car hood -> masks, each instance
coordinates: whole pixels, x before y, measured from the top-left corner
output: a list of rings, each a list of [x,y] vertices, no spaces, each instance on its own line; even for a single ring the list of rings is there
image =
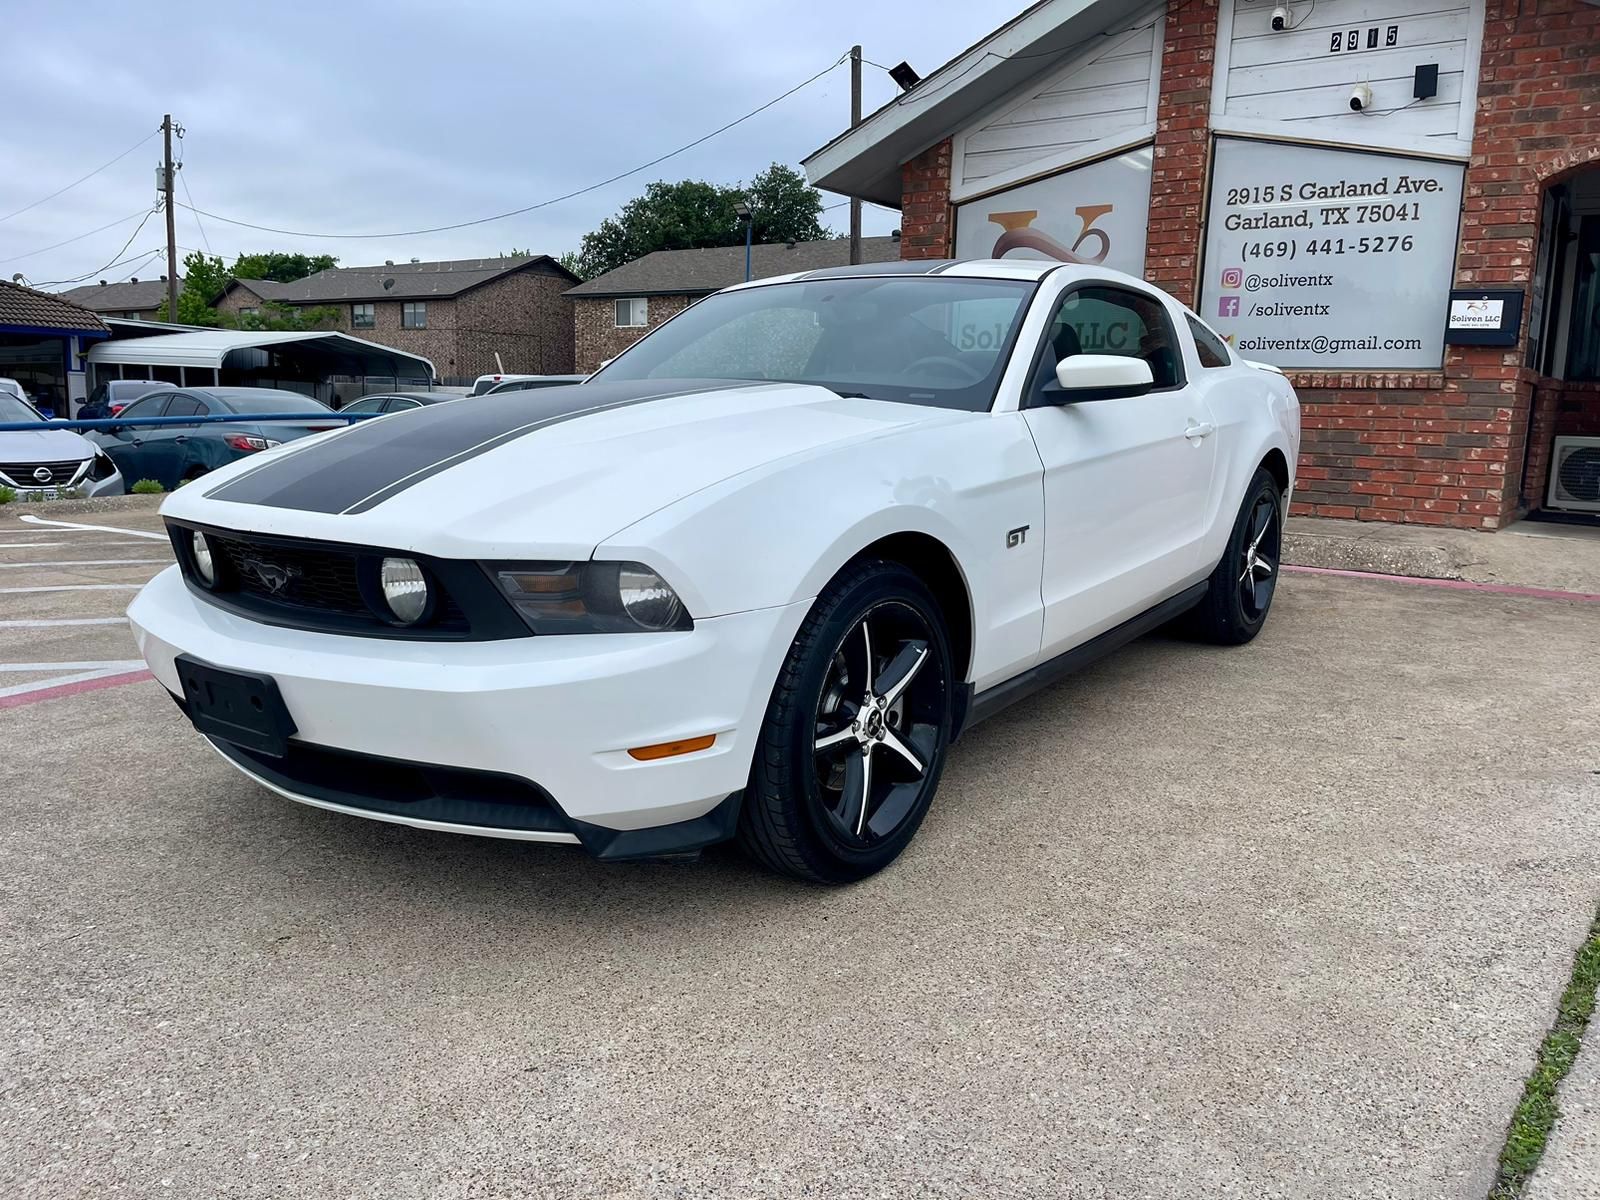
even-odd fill
[[[81,435],[69,429],[42,427],[38,430],[22,432],[0,432],[0,462],[8,463],[80,461],[93,455],[96,447]]]
[[[629,381],[500,394],[388,416],[248,459],[213,474],[203,486],[179,490],[162,507],[166,516],[230,528],[303,536],[453,557],[587,558],[606,537],[706,487],[777,460],[932,423],[972,419],[969,413],[848,397],[811,385],[709,381]]]

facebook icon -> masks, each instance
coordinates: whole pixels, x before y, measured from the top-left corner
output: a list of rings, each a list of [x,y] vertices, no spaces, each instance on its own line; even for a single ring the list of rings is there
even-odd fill
[[[1238,317],[1240,310],[1240,297],[1233,295],[1221,297],[1219,303],[1219,317]]]

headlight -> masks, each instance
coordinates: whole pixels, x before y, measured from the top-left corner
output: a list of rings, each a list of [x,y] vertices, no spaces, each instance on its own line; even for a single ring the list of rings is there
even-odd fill
[[[379,580],[382,598],[394,620],[399,624],[410,625],[420,622],[428,613],[431,597],[428,579],[417,562],[413,559],[400,557],[385,557],[380,565]]]
[[[491,574],[528,626],[537,634],[682,631],[693,628],[693,622],[676,593],[655,571],[637,562],[611,563],[532,562],[488,564]]]
[[[190,535],[190,547],[192,560],[197,578],[207,588],[215,587],[217,580],[215,565],[208,540],[204,534],[194,530]]]
[[[111,459],[102,451],[97,451],[91,463],[89,474],[90,479],[96,481],[102,481],[109,478],[114,474],[116,469]]]

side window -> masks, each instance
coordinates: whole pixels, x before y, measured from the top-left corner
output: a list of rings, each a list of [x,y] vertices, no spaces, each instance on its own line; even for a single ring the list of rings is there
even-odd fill
[[[376,412],[380,410],[383,402],[381,398],[366,398],[344,406],[342,411],[356,413]]]
[[[401,397],[393,399],[388,403],[386,411],[391,412],[395,412],[404,411],[421,407],[419,403],[413,400]]]
[[[126,419],[143,418],[149,418],[164,415],[163,411],[170,397],[168,394],[156,394],[139,399],[122,410],[119,416]]]
[[[1180,386],[1184,378],[1173,328],[1161,303],[1155,298],[1113,286],[1091,285],[1072,290],[1063,296],[1046,332],[1047,345],[1034,381],[1035,389],[1050,383],[1057,362],[1077,354],[1109,355],[1141,358],[1150,366],[1155,391]]]
[[[1231,365],[1231,358],[1225,344],[1216,334],[1192,316],[1186,315],[1189,329],[1194,339],[1200,362],[1203,368],[1219,368]]]
[[[207,410],[203,402],[192,396],[185,394],[175,394],[171,398],[163,415],[173,417],[204,415]]]

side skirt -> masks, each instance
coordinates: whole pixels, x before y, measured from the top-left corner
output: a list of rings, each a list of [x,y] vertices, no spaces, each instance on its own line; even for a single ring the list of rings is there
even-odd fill
[[[960,729],[961,733],[998,712],[1048,686],[1188,611],[1204,599],[1209,583],[1201,581],[1123,623],[1020,674],[970,698],[966,706],[966,718]]]

